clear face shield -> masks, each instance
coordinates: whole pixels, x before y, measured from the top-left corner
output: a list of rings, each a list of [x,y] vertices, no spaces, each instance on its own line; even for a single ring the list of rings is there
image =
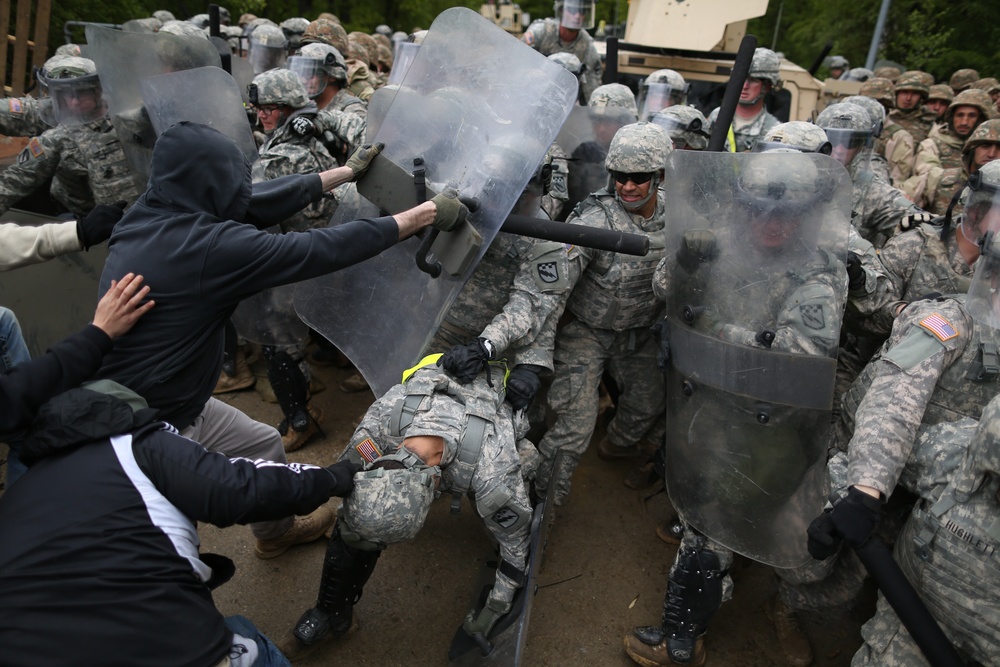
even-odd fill
[[[674,105],[684,104],[689,86],[685,85],[682,89],[663,82],[643,85],[638,102],[640,110],[640,119],[649,121],[656,112]]]
[[[830,156],[837,160],[846,167],[860,160],[867,164],[870,160],[871,146],[871,133],[867,131],[861,131],[850,129],[824,128],[831,146]]]
[[[328,77],[324,62],[318,59],[301,56],[289,56],[287,60],[287,68],[298,76],[302,82],[310,98],[315,98],[321,94],[327,85]]]
[[[101,85],[97,74],[66,79],[49,79],[39,74],[39,87],[43,95],[47,95],[49,103],[41,106],[39,110],[42,120],[50,126],[63,125],[79,125],[103,117],[107,111],[107,106],[103,99]]]
[[[397,84],[401,83],[410,66],[416,57],[421,45],[410,42],[398,42],[394,51],[393,65],[387,81],[388,84]]]
[[[271,69],[278,68],[284,66],[287,56],[287,51],[285,47],[275,47],[267,46],[254,42],[253,37],[251,35],[250,46],[250,51],[247,58],[253,69],[255,75]]]
[[[753,153],[761,153],[769,150],[778,149],[793,149],[803,153],[808,153],[813,152],[829,156],[832,152],[832,144],[828,141],[815,148],[777,141],[761,141],[756,142],[752,150]]]
[[[578,0],[567,0],[563,5],[562,14],[560,18],[560,25],[568,29],[575,30],[588,30],[594,28],[595,3]]]
[[[994,184],[984,182],[981,172],[977,172],[968,178],[962,217],[957,231],[962,234],[969,242],[981,245],[983,239],[988,233],[997,234],[1000,230],[1000,188]]]
[[[966,298],[966,308],[970,316],[978,323],[1000,330],[1000,244],[995,231],[989,231],[980,242],[980,256],[976,264],[976,270]]]

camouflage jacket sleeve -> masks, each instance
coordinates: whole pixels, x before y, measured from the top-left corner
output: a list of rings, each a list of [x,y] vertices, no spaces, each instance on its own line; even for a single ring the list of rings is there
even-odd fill
[[[671,292],[672,277],[672,273],[674,269],[675,261],[672,256],[668,255],[660,260],[654,271],[652,282],[653,293],[658,300],[665,301]]]
[[[787,352],[821,356],[831,356],[837,348],[841,318],[846,298],[847,288],[846,270],[838,260],[831,258],[831,264],[821,267],[815,267],[804,276],[800,284],[792,288],[784,299],[780,310],[775,320],[775,336],[770,349]],[[739,324],[724,324],[720,336],[727,340],[749,346],[762,346],[756,339],[759,332],[747,329]]]
[[[865,317],[871,315],[889,290],[891,284],[888,276],[879,258],[879,254],[871,243],[861,237],[854,227],[850,225],[848,233],[848,250],[858,257],[865,276],[864,284],[860,289],[848,291],[848,307],[853,314],[859,317]]]
[[[37,226],[24,226],[12,223],[0,223],[0,272],[23,266],[46,261],[60,255],[82,249],[77,233],[77,221],[71,221],[60,223],[53,223]]]
[[[343,144],[346,148],[345,154],[350,155],[363,143],[366,129],[366,118],[354,113],[333,109],[328,107],[317,114],[315,121],[318,133],[330,132],[338,143]]]
[[[870,301],[871,311],[861,326],[866,330],[877,335],[886,335],[891,331],[895,318],[897,307],[903,303],[903,296],[910,281],[923,247],[921,236],[917,230],[911,230],[897,235],[890,239],[880,251],[878,256],[887,278],[887,286]]]
[[[897,184],[901,183],[912,175],[915,152],[914,140],[911,134],[904,129],[900,128],[889,137],[886,142],[884,156],[888,163],[892,183]]]
[[[10,166],[0,174],[0,213],[6,212],[10,207],[45,183],[56,173],[61,157],[62,143],[57,136],[50,131],[30,140],[27,147],[18,155],[16,163]]]
[[[30,137],[42,134],[49,127],[41,119],[38,109],[38,101],[31,97],[22,97],[20,98],[10,98],[0,101],[0,134],[12,137]]]
[[[874,361],[875,373],[871,384],[856,413],[856,427],[849,445],[848,485],[862,485],[874,488],[887,497],[892,493],[909,456],[927,405],[943,372],[962,355],[971,331],[971,321],[955,300],[914,303],[900,314],[881,357]]]
[[[922,211],[911,202],[901,190],[893,187],[880,178],[874,178],[868,185],[863,196],[861,218],[853,222],[863,236],[877,246],[884,244],[884,240],[892,237],[901,218],[905,215]]]
[[[510,410],[501,403],[492,435],[485,440],[472,484],[477,512],[498,544],[501,559],[520,572],[526,573],[531,529],[532,509],[521,474]],[[503,572],[508,568],[498,568],[491,598],[505,605],[511,603],[515,591],[523,584]]]
[[[943,166],[941,162],[939,151],[937,144],[933,139],[927,138],[922,141],[917,148],[914,163],[913,174],[918,175],[926,173],[934,168],[941,169]]]

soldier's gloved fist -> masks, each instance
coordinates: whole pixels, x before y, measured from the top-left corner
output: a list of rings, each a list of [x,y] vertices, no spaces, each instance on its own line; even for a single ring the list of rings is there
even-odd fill
[[[452,188],[447,188],[432,199],[436,207],[435,219],[431,226],[441,231],[451,231],[458,227],[465,219],[469,211],[465,204],[460,201],[458,191]]]
[[[489,597],[482,610],[477,614],[470,612],[466,617],[463,627],[466,633],[472,636],[478,633],[486,637],[496,623],[510,608],[510,604],[504,604]]]
[[[348,459],[344,459],[327,467],[326,470],[333,476],[335,481],[334,488],[331,495],[335,496],[344,497],[348,496],[353,491],[354,485],[354,475],[358,472],[362,470],[363,466]]]
[[[374,144],[367,144],[363,145],[356,150],[346,162],[346,166],[352,170],[353,174],[352,181],[356,181],[369,168],[374,157],[380,153],[384,148],[384,143],[379,142]]]
[[[515,367],[508,376],[506,386],[506,399],[515,412],[528,408],[541,386],[540,374],[546,370],[542,367],[530,364],[523,364]]]
[[[77,236],[84,249],[88,249],[93,246],[103,242],[109,238],[115,225],[122,218],[127,202],[122,200],[111,205],[103,204],[97,205],[81,220],[77,224]]]
[[[810,555],[817,560],[824,560],[837,553],[843,540],[832,522],[830,510],[826,510],[812,521],[807,529],[808,540],[807,544]]]
[[[827,558],[837,550],[841,539],[855,547],[863,545],[870,538],[878,524],[881,512],[881,501],[851,486],[846,497],[837,502],[831,510],[825,512],[811,523],[807,531],[808,537],[808,547],[811,555],[820,560]]]
[[[933,218],[932,213],[922,212],[905,215],[899,222],[901,230],[906,231],[924,223],[930,222]]]
[[[475,340],[465,344],[456,345],[438,360],[437,365],[441,367],[461,384],[467,384],[473,381],[484,367],[493,357],[495,349],[492,343],[487,339],[480,337]]]
[[[299,116],[291,120],[291,128],[294,133],[303,137],[311,137],[316,135],[316,126],[312,119],[305,116]]]
[[[690,230],[685,232],[682,237],[681,244],[677,252],[678,263],[689,273],[694,272],[700,264],[714,261],[718,255],[718,247],[715,235],[711,230],[702,229],[700,230]]]
[[[849,250],[846,268],[849,279],[849,291],[856,291],[864,288],[866,281],[865,273],[858,255],[852,251]]]

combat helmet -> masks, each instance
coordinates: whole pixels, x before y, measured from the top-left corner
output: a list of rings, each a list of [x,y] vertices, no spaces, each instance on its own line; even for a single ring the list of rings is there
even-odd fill
[[[353,31],[347,35],[349,43],[355,43],[359,44],[367,55],[363,62],[370,67],[374,67],[377,62],[378,43],[372,37],[366,33],[358,31]]]
[[[634,119],[638,120],[638,109],[636,104],[635,97],[631,90],[626,85],[616,83],[602,85],[596,88],[591,94],[588,106],[595,108],[622,108],[627,110],[632,113]]]
[[[655,112],[673,105],[686,103],[689,85],[679,73],[671,69],[660,69],[649,74],[641,85],[637,102],[640,109],[640,118],[648,121]]]
[[[302,35],[311,23],[303,17],[291,17],[281,22],[279,25],[288,40],[288,47],[289,51],[293,52],[302,46]]]
[[[660,179],[660,171],[664,169],[667,157],[673,150],[672,142],[666,132],[658,126],[648,122],[640,122],[624,126],[617,131],[611,142],[605,161],[605,167],[614,179],[615,174],[652,174],[648,195],[639,201],[628,203],[618,200],[627,210],[635,211],[643,207],[655,195]]]
[[[107,107],[103,99],[102,90],[95,63],[91,59],[75,56],[58,55],[48,59],[37,74],[40,90],[50,98],[52,105],[40,105],[40,114],[43,121],[52,126],[59,125],[77,125],[101,118],[107,113]]]
[[[248,96],[251,104],[257,107],[265,105],[273,105],[286,106],[298,109],[309,104],[309,99],[302,81],[294,72],[288,69],[278,68],[265,71],[255,76],[252,83],[248,85]]]
[[[993,77],[986,77],[973,82],[970,87],[973,88],[983,90],[992,95],[993,93],[1000,92],[1000,81]]]
[[[311,98],[317,98],[327,86],[328,77],[338,82],[342,86],[347,80],[347,66],[344,57],[335,47],[320,43],[310,43],[301,47],[297,55],[290,56],[287,61],[287,68],[298,75]]]
[[[850,68],[850,63],[846,58],[840,55],[834,55],[829,58],[827,65],[828,69],[832,70],[835,69],[840,69],[845,71]]]
[[[424,523],[436,494],[436,486],[441,470],[437,467],[428,467],[416,456],[404,448],[400,448],[396,453],[378,458],[363,471],[355,474],[353,491],[343,501],[343,521],[357,538],[382,547],[410,540],[418,534]]]
[[[956,71],[952,74],[949,80],[949,86],[957,93],[969,88],[971,84],[981,78],[977,70],[969,68],[964,68]]]
[[[319,18],[309,24],[302,36],[301,41],[303,45],[311,43],[320,43],[329,45],[334,47],[343,55],[347,49],[348,43],[347,34],[343,27],[338,23],[323,18]]]
[[[874,75],[872,71],[866,68],[860,67],[852,68],[845,79],[849,81],[864,82],[873,77]]]
[[[776,89],[781,85],[780,70],[780,60],[777,54],[773,50],[761,47],[758,47],[755,51],[751,63],[748,76],[769,82]]]
[[[383,24],[379,24],[374,30],[375,33],[383,35],[386,37],[391,39],[393,32],[390,26]]]
[[[157,10],[152,13],[152,17],[157,19],[163,24],[176,19],[175,15],[171,12],[167,10]]]
[[[708,144],[709,135],[707,131],[708,124],[706,119],[700,111],[694,107],[685,105],[674,105],[655,112],[650,122],[661,127],[670,136],[673,149],[705,150]]]
[[[824,130],[815,124],[804,121],[791,121],[776,125],[766,133],[764,137],[755,144],[754,152],[763,152],[778,148],[789,148],[806,153],[818,153],[830,155],[832,148],[831,144]]]
[[[186,20],[190,23],[201,29],[205,29],[209,27],[210,19],[209,15],[206,12],[201,14],[197,14]]]
[[[873,99],[879,102],[885,110],[892,110],[895,106],[895,88],[893,84],[889,79],[880,77],[873,77],[863,83],[859,90],[859,95]]]
[[[868,113],[872,121],[872,137],[879,137],[884,126],[886,113],[883,105],[874,99],[863,95],[854,95],[843,99],[841,102],[855,104],[864,108]]]
[[[187,21],[174,20],[164,23],[159,30],[160,33],[172,34],[182,36],[190,36],[209,39],[207,32],[203,29],[194,24]]]
[[[773,257],[791,248],[796,251],[803,247],[812,247],[812,239],[802,239],[805,233],[812,235],[816,230],[814,224],[810,224],[809,211],[822,201],[828,190],[812,157],[792,148],[778,147],[754,155],[752,159],[741,165],[734,192],[734,201],[749,220],[749,224],[738,228],[747,238],[749,246],[762,253]]]
[[[987,144],[996,144],[1000,145],[1000,118],[983,122],[972,132],[964,144],[962,150],[962,160],[967,172],[972,172],[972,162],[975,148]]]
[[[832,146],[831,155],[847,167],[865,153],[862,149],[870,146],[873,124],[870,116],[865,108],[855,104],[841,102],[827,107],[817,117],[816,124],[825,131]]]
[[[873,72],[873,76],[879,78],[885,78],[895,83],[904,71],[894,66],[881,66],[875,68]]]
[[[912,91],[920,93],[922,100],[926,100],[929,90],[929,85],[926,81],[924,72],[913,70],[902,73],[896,83],[894,89],[896,93],[903,91]]]
[[[929,88],[928,100],[943,100],[949,103],[954,99],[955,93],[949,85],[943,84],[935,84]]]
[[[579,76],[583,70],[583,66],[578,57],[573,54],[562,52],[547,55],[547,59],[560,65],[575,76]]]
[[[588,30],[594,27],[594,0],[555,0],[553,7],[553,14],[559,21],[561,26],[573,30]]]
[[[288,40],[281,28],[272,24],[263,24],[257,26],[250,35],[249,40],[250,44],[249,53],[247,58],[256,74],[284,65],[287,56]]]

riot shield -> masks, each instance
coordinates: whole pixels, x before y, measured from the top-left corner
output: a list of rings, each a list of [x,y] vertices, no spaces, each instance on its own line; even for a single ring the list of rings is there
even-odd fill
[[[463,196],[477,198],[479,205],[466,221],[482,242],[461,275],[433,277],[416,267],[414,259],[422,239],[408,239],[369,261],[300,285],[296,293],[296,309],[305,322],[324,335],[351,359],[379,396],[397,381],[399,370],[413,365],[526,185],[576,99],[577,81],[571,74],[469,9],[451,8],[437,16],[373,139],[386,145],[380,158],[405,176],[399,183],[383,184],[400,191],[417,192],[416,182],[408,177],[418,158],[427,199],[447,186],[455,187]],[[357,213],[343,204],[330,224],[339,224]],[[517,144],[518,150],[497,151],[495,147]],[[371,171],[359,185],[359,189],[374,177]],[[457,233],[441,233],[439,240]],[[380,208],[368,202],[369,211]]]
[[[609,174],[605,168],[605,160],[611,141],[619,128],[635,121],[631,113],[624,108],[610,107],[587,107],[575,106],[557,136],[556,142],[570,158],[568,181],[569,198],[564,210],[571,211],[592,192],[607,186]]]
[[[150,77],[139,82],[142,102],[157,136],[174,124],[181,121],[197,122],[212,127],[235,141],[250,163],[258,158],[257,150],[250,125],[242,104],[241,92],[234,78],[219,67],[201,67]],[[198,94],[199,91],[211,91],[211,94]]]
[[[394,99],[397,92],[398,86],[394,85],[387,85],[376,90],[370,98],[368,104],[366,127],[366,142],[372,142],[377,134]]]
[[[140,192],[145,190],[149,175],[149,167],[155,135],[142,106],[139,82],[148,77],[175,71],[211,66],[221,68],[221,60],[217,49],[209,40],[160,32],[153,34],[119,31],[88,24],[86,31],[89,57],[95,62],[109,108],[109,115],[120,139]],[[212,89],[188,90],[188,97],[177,102],[191,102],[192,98],[213,94]]]
[[[396,47],[394,56],[393,65],[387,80],[387,84],[397,84],[402,82],[421,45],[411,42],[400,42]]]
[[[779,567],[795,567],[809,560],[805,536],[809,521],[821,512],[827,496],[825,468],[841,317],[845,305],[847,240],[852,187],[846,169],[826,155],[798,153],[740,154],[678,151],[671,154],[665,180],[668,223],[676,259],[668,274],[665,330],[671,361],[667,374],[666,484],[672,503],[685,520],[712,539],[748,557]],[[707,196],[715,198],[711,216],[697,216]],[[732,187],[705,189],[705,182],[730,183]]]

